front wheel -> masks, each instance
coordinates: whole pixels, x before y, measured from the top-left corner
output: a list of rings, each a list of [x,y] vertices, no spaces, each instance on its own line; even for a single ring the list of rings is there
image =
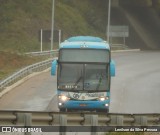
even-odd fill
[[[66,112],[66,109],[64,108],[60,108],[59,111],[62,112]]]
[[[109,113],[109,110],[107,109],[97,109],[96,112],[104,112],[102,113],[106,112],[104,113]]]

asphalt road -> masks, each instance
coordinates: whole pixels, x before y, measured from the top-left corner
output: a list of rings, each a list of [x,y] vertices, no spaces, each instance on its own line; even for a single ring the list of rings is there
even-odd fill
[[[11,91],[0,98],[0,110],[19,110],[36,111],[46,111],[49,103],[52,99],[55,94],[56,96],[56,78],[51,76],[49,71],[44,73],[40,74],[31,78],[20,85],[12,90]],[[56,106],[55,104],[54,106]]]
[[[117,53],[113,54],[113,59],[115,59],[117,68],[116,71],[116,77],[112,79],[111,96],[111,101],[110,112],[117,113],[160,113],[160,52],[128,52],[126,53]]]
[[[112,56],[116,63],[116,77],[112,78],[111,91],[111,97],[110,112],[113,113],[160,113],[160,56],[160,52],[151,52],[129,52],[113,53]],[[56,94],[56,77],[51,77],[49,71],[36,76],[30,79],[24,83],[19,86],[15,88],[10,92],[3,96],[0,100],[0,110],[17,110],[40,111],[58,111],[57,105]]]

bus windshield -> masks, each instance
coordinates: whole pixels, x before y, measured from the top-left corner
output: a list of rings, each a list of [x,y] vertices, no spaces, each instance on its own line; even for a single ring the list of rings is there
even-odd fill
[[[84,48],[78,49],[72,49],[64,48],[66,49],[61,49],[59,55],[59,61],[62,62],[84,62],[82,63],[89,62],[94,62],[101,63],[99,62],[104,63],[108,63],[110,62],[109,51],[106,49],[82,49]]]
[[[108,64],[73,64],[59,63],[58,76],[58,89],[61,90],[78,91],[82,90],[89,91],[105,91],[109,89],[109,77],[108,72],[109,74],[108,68]]]

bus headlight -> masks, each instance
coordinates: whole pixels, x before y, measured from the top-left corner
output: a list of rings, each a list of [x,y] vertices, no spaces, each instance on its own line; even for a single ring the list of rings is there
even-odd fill
[[[63,105],[61,104],[63,103],[59,103],[59,106]]]
[[[105,97],[100,97],[99,99],[100,101],[104,101],[105,99]]]
[[[99,100],[102,101],[109,99],[108,97],[99,97]]]
[[[108,105],[110,104],[105,104],[106,107],[110,106]]]
[[[67,96],[63,95],[59,96],[59,99],[63,101],[65,101],[69,99]]]

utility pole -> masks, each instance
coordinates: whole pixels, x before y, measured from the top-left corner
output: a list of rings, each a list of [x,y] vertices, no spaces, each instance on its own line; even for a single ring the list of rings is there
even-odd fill
[[[52,0],[52,19],[51,23],[52,21],[51,30],[51,52],[53,50],[53,46],[54,40],[53,41],[54,37],[54,6],[55,0]]]
[[[108,20],[107,33],[107,40],[109,44],[110,41],[110,21],[111,7],[111,0],[109,0],[108,5]]]
[[[41,45],[40,49],[42,53],[43,41],[43,30],[41,28],[40,35]]]

